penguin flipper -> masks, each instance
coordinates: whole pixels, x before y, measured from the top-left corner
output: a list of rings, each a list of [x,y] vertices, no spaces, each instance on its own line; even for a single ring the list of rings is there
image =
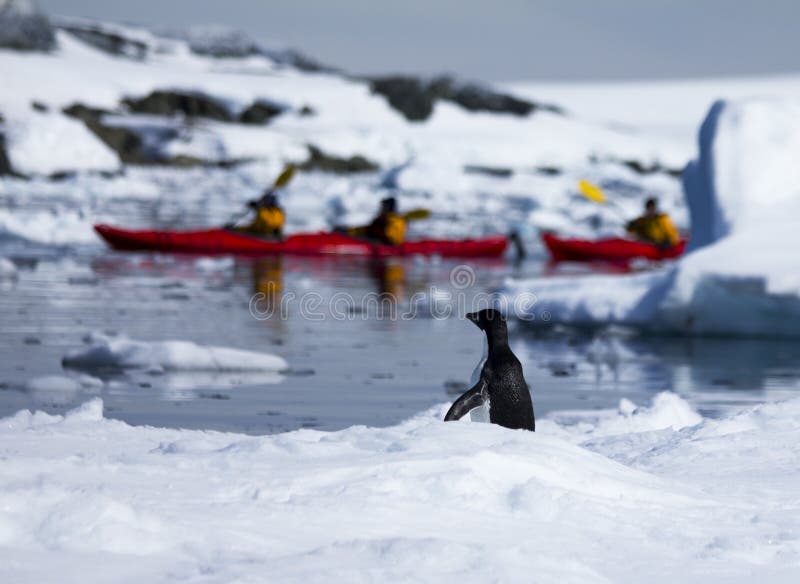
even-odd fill
[[[445,416],[444,421],[455,421],[460,419],[470,411],[483,405],[486,400],[486,382],[482,378],[474,387],[467,391],[455,401]]]

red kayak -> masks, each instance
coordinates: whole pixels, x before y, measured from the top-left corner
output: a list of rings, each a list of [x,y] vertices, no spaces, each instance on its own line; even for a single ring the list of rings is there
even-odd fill
[[[654,260],[664,260],[678,257],[682,255],[686,244],[686,239],[676,245],[668,248],[662,248],[646,243],[619,238],[612,238],[594,241],[575,239],[564,239],[548,233],[543,233],[542,239],[555,261],[576,261],[587,262],[591,261],[624,262],[639,258]]]
[[[438,255],[444,257],[497,257],[503,254],[507,247],[507,239],[503,236],[478,239],[452,240],[426,239],[406,242],[398,246],[379,244],[337,233],[316,233],[292,235],[279,241],[265,239],[243,233],[221,229],[212,229],[193,231],[174,231],[126,230],[104,225],[94,225],[96,232],[114,248],[120,250],[139,250],[207,254],[261,255],[284,254],[313,256],[326,255],[349,255],[379,257],[418,255]]]

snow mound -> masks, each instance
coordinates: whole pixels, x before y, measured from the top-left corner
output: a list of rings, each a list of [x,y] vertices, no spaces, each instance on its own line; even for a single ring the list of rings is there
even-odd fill
[[[288,369],[288,364],[283,358],[275,355],[223,347],[203,346],[187,341],[171,341],[147,342],[132,340],[124,336],[115,337],[95,332],[87,336],[88,348],[71,351],[64,356],[63,363],[66,367],[88,370],[109,368],[114,369],[146,369],[152,371],[257,371],[280,372]]]
[[[678,397],[662,395],[649,408],[613,414],[621,419],[650,418],[655,429],[610,427],[606,421],[578,432],[549,419],[536,434],[489,425],[441,423],[442,405],[391,428],[354,427],[338,432],[300,431],[261,437],[211,432],[138,427],[103,418],[100,399],[60,416],[25,411],[0,421],[0,452],[13,452],[0,475],[0,543],[13,560],[2,563],[3,580],[81,582],[116,581],[129,578],[134,565],[138,580],[199,582],[259,581],[288,582],[361,581],[402,582],[468,582],[536,580],[566,582],[673,582],[679,565],[681,582],[746,582],[755,575],[773,583],[797,581],[800,543],[795,533],[800,514],[796,504],[797,444],[800,437],[800,399],[746,410],[720,420],[702,420],[676,431],[669,427],[684,414]]]
[[[72,210],[64,211],[57,209],[50,211],[36,211],[16,213],[0,208],[0,243],[4,240],[20,240],[49,245],[78,244],[96,242],[97,238],[92,227],[92,221],[81,212]]]
[[[612,323],[633,325],[652,330],[692,334],[756,335],[796,337],[800,335],[800,273],[797,269],[796,251],[800,245],[800,234],[793,222],[800,211],[800,173],[795,158],[800,149],[800,101],[750,100],[732,103],[719,102],[712,107],[700,131],[700,158],[687,167],[684,183],[686,201],[691,213],[693,251],[675,264],[646,274],[509,281],[505,288],[507,306],[522,294],[535,294],[533,308],[519,315],[533,321],[547,312],[550,324],[555,322],[594,326]]]
[[[588,411],[560,412],[554,414],[549,419],[536,424],[546,432],[560,431],[565,437],[573,441],[582,442],[589,436],[593,438],[668,429],[679,430],[702,423],[702,418],[686,400],[671,392],[662,392],[654,396],[649,407],[639,406],[627,399],[621,400],[618,409],[595,412]]]
[[[120,165],[117,155],[86,128],[82,122],[70,118],[60,113],[38,113],[11,119],[7,124],[7,150],[13,168],[18,172],[25,174],[41,174],[46,175],[67,171],[117,171]]]

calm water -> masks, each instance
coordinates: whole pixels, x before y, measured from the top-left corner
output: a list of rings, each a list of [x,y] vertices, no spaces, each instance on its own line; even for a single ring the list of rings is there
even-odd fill
[[[458,263],[414,260],[383,263],[337,258],[318,260],[301,258],[233,260],[116,253],[94,247],[66,252],[19,250],[3,251],[19,265],[19,279],[0,284],[0,417],[28,407],[60,413],[94,395],[104,398],[107,416],[138,424],[267,433],[303,427],[338,429],[354,424],[390,425],[437,403],[451,400],[463,390],[481,353],[482,339],[479,330],[459,316],[480,294],[498,287],[506,276],[538,274],[545,268],[534,260],[516,267],[504,261],[470,263],[469,287],[450,279]],[[708,415],[717,415],[729,406],[795,396],[800,388],[800,343],[783,341],[638,337],[626,331],[591,333],[558,329],[543,332],[512,323],[512,342],[533,391],[537,416],[553,410],[614,407],[623,396],[643,404],[657,391],[674,390]],[[29,392],[26,383],[39,375],[81,375],[61,369],[61,358],[67,351],[83,346],[83,337],[90,331],[118,332],[138,340],[176,339],[275,353],[287,358],[293,370],[281,379],[259,374],[184,373],[155,376],[144,372],[89,372],[105,383],[73,393]],[[265,292],[258,310],[286,308],[286,314],[262,320],[251,315],[251,296]],[[391,293],[398,301],[391,305],[371,303],[378,293]],[[417,306],[414,319],[390,318],[408,311]],[[320,303],[314,310],[303,304],[310,296]]]

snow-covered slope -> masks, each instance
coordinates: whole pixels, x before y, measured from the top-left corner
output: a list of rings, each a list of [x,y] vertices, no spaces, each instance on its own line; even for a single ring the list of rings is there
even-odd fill
[[[308,144],[334,157],[362,156],[378,165],[379,171],[354,174],[301,173],[283,195],[291,230],[324,228],[332,221],[358,221],[369,215],[388,190],[380,185],[383,172],[410,161],[397,180],[402,206],[428,206],[436,212],[425,231],[463,236],[519,228],[533,240],[537,226],[587,235],[619,229],[619,215],[581,199],[574,191],[578,178],[588,177],[617,193],[621,206],[635,212],[646,194],[661,195],[663,205],[685,222],[676,173],[691,156],[691,149],[672,137],[614,128],[605,121],[537,109],[527,116],[469,111],[452,101],[438,100],[429,119],[411,123],[381,95],[371,91],[369,82],[337,74],[296,69],[277,53],[240,51],[239,57],[217,58],[197,49],[194,35],[185,40],[127,26],[59,19],[54,52],[24,53],[0,49],[0,67],[4,88],[0,96],[7,153],[13,169],[31,180],[0,179],[0,194],[19,204],[34,197],[47,202],[54,190],[91,220],[106,220],[104,201],[123,192],[126,198],[162,198],[174,204],[208,201],[210,209],[229,209],[206,219],[223,222],[241,202],[255,195],[278,174],[286,162],[301,162],[309,158]],[[241,123],[243,114],[259,102],[278,109],[258,123]],[[185,115],[174,102],[191,95],[190,111],[208,110],[207,114]],[[171,95],[173,103],[151,99],[154,91]],[[40,232],[31,236],[40,242],[54,238]],[[22,203],[14,212],[22,216],[29,212]],[[54,175],[61,181],[56,190],[49,179]],[[78,241],[93,237],[89,229]],[[32,223],[27,215],[18,222]]]
[[[690,164],[684,175],[686,200],[691,213],[693,251],[676,264],[653,272],[622,277],[597,276],[511,282],[507,287],[508,296],[533,293],[537,298],[529,317],[547,311],[551,321],[583,325],[628,324],[651,329],[692,334],[734,334],[782,336],[800,336],[800,278],[796,251],[800,242],[795,220],[800,210],[800,176],[796,162],[800,147],[800,101],[749,100],[729,103],[720,102],[712,107],[700,131],[698,159]]]
[[[154,582],[445,582],[752,582],[794,583],[800,577],[797,497],[800,400],[753,408],[720,420],[702,419],[674,394],[662,394],[646,409],[624,402],[618,412],[600,412],[569,424],[541,419],[535,434],[486,424],[440,422],[445,405],[389,429],[358,427],[332,433],[305,430],[266,437],[132,426],[104,418],[102,401],[96,399],[62,417],[24,411],[0,421],[0,578],[4,582],[103,582],[132,580]]]

